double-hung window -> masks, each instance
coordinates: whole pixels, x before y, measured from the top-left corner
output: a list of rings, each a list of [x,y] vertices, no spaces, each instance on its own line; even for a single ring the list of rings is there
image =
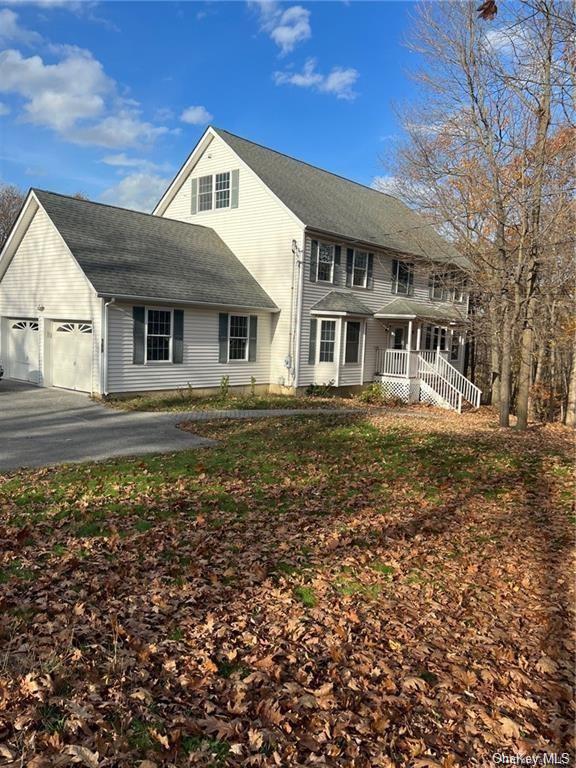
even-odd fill
[[[360,349],[361,323],[358,321],[346,321],[346,327],[345,350],[345,357],[344,362],[347,364],[357,364],[360,360]]]
[[[356,287],[367,287],[368,277],[368,252],[355,249],[353,258],[352,279],[352,285]]]
[[[460,343],[460,338],[458,334],[453,334],[451,338],[450,353],[450,361],[458,361],[459,357]]]
[[[397,294],[412,295],[413,291],[414,277],[414,265],[411,263],[394,260],[393,265],[393,292]]]
[[[326,362],[330,363],[334,362],[336,331],[336,321],[332,320],[322,320],[320,326],[319,362]]]
[[[430,281],[430,298],[437,300],[443,300],[445,297],[445,279],[443,274],[437,273],[432,273]]]
[[[218,209],[230,207],[230,172],[223,172],[215,175],[215,208]]]
[[[171,310],[151,309],[146,309],[146,362],[170,362],[172,358],[173,318],[173,314]]]
[[[198,179],[198,211],[208,211],[214,209],[230,208],[231,204],[231,174],[229,171],[211,175],[203,176]]]
[[[229,315],[229,322],[228,345],[229,343],[228,356],[228,360],[238,360],[243,361],[248,359],[249,343],[249,320],[247,315]]]
[[[334,260],[335,254],[333,245],[323,243],[319,243],[318,246],[317,273],[317,281],[328,282],[332,283],[334,276]]]
[[[199,177],[198,184],[198,210],[203,211],[212,210],[213,204],[213,176],[211,175]]]

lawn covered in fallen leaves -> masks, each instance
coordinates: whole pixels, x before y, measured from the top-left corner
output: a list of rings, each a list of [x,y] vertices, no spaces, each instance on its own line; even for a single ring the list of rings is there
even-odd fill
[[[420,416],[330,416],[194,425],[189,428],[220,440],[220,447],[165,456],[17,473],[0,479],[0,765],[29,766],[219,766],[461,766],[490,765],[492,752],[570,751],[573,714],[571,706],[573,533],[572,434],[563,427],[535,427],[526,435],[498,429],[492,413],[454,415],[422,411]]]

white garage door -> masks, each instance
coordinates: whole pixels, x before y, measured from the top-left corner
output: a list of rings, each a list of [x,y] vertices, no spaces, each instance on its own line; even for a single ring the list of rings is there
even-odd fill
[[[51,349],[52,371],[52,385],[58,387],[81,391],[92,391],[92,352],[93,348],[92,335],[92,323],[85,322],[54,321],[52,327]]]
[[[8,357],[6,364],[8,374],[11,378],[38,383],[40,379],[39,362],[39,328],[37,319],[9,318],[8,323]]]

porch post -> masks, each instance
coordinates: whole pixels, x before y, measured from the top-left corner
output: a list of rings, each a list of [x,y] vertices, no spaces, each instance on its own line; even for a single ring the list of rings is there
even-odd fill
[[[411,349],[412,333],[413,325],[413,321],[409,319],[408,326],[408,330],[406,344],[406,350],[409,356]]]
[[[416,351],[421,351],[421,340],[422,326],[421,322],[418,322],[417,325],[416,346]]]

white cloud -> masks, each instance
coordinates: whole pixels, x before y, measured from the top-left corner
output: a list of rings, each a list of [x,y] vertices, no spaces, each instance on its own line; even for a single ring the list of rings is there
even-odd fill
[[[400,191],[399,182],[395,176],[391,175],[385,175],[383,176],[377,176],[372,180],[371,187],[381,192],[394,196],[398,196]]]
[[[114,155],[109,155],[102,158],[101,162],[107,165],[120,169],[133,168],[137,168],[143,171],[151,172],[160,171],[167,172],[171,170],[170,164],[166,163],[159,164],[151,161],[145,158],[131,157],[122,152]]]
[[[190,106],[182,112],[180,118],[182,122],[194,125],[203,125],[208,123],[213,119],[213,115],[203,106]]]
[[[18,19],[18,14],[8,8],[0,9],[0,44],[5,44],[9,42],[31,45],[40,42],[42,38],[40,34],[34,31],[26,29],[20,26]]]
[[[0,116],[6,115],[10,113],[10,109],[7,105],[2,102],[0,102]]]
[[[36,6],[46,10],[56,8],[60,8],[74,12],[91,9],[98,3],[93,0],[3,0],[3,5],[20,6]]]
[[[23,118],[27,121],[53,130],[66,140],[80,144],[91,144],[112,148],[120,148],[153,143],[155,139],[170,131],[166,126],[156,125],[141,118],[138,102],[119,96],[117,83],[106,74],[101,63],[95,59],[89,51],[73,46],[52,45],[48,50],[61,58],[55,63],[46,63],[38,54],[27,58],[17,50],[9,49],[0,53],[0,93],[13,93],[23,98]]]
[[[260,14],[261,29],[265,31],[281,50],[282,55],[290,52],[300,43],[311,38],[312,33],[310,23],[310,11],[299,5],[290,6],[284,10],[280,4],[274,0],[255,0],[249,4],[257,8]]]
[[[100,63],[93,58],[89,52],[78,50],[68,55],[56,64],[47,64],[37,55],[25,58],[18,51],[10,49],[0,53],[0,92],[8,92],[17,93],[25,99],[24,111],[28,121],[50,127],[59,132],[69,130],[78,120],[98,116],[104,109],[105,103],[104,96],[113,89],[113,82],[106,76]]]
[[[317,61],[311,57],[306,62],[301,73],[287,71],[274,73],[274,80],[277,85],[288,84],[306,88],[311,88],[317,91],[334,95],[340,99],[353,100],[357,95],[353,88],[360,74],[356,69],[350,68],[335,67],[327,74],[322,74],[316,70]]]
[[[527,47],[528,41],[526,34],[521,27],[513,27],[509,28],[503,27],[491,27],[485,34],[485,38],[488,45],[493,51],[506,55],[511,54],[514,50],[520,51]]]
[[[67,139],[79,144],[91,144],[106,147],[111,149],[136,146],[143,144],[151,145],[160,135],[168,133],[169,129],[164,126],[156,126],[140,119],[138,110],[121,110],[118,114],[108,116],[91,125],[83,126],[77,126],[67,133]]]
[[[153,174],[149,174],[142,172],[136,172],[125,177],[116,185],[104,191],[101,197],[102,201],[123,207],[147,212],[151,212],[167,188],[169,179]]]

